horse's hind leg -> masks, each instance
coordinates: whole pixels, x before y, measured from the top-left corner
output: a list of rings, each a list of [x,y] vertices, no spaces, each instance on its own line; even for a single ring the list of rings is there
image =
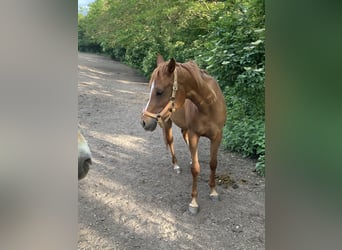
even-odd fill
[[[173,121],[169,120],[168,121],[164,123],[164,134],[166,142],[170,150],[172,159],[173,168],[176,173],[179,174],[181,171],[180,167],[179,167],[177,159],[175,155],[174,145],[173,141],[172,126],[172,122]]]
[[[186,129],[181,129],[181,130],[183,137],[184,140],[187,145],[189,145],[189,143],[188,130]]]
[[[184,140],[187,145],[189,146],[189,139],[188,130],[186,129],[181,129],[181,130],[183,137]],[[192,161],[190,161],[190,168],[192,165]]]
[[[210,193],[210,198],[213,200],[218,200],[218,193],[217,193],[215,188],[216,186],[215,177],[217,165],[217,155],[219,146],[221,142],[222,136],[222,131],[218,132],[220,133],[217,133],[216,137],[211,139],[210,152],[210,166],[211,172],[209,181]]]

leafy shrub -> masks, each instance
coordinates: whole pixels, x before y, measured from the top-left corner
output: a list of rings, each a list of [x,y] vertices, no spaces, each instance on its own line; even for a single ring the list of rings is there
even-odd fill
[[[264,175],[265,171],[264,157],[265,153],[265,96],[264,92],[265,70],[265,50],[264,43],[265,39],[264,18],[263,2],[261,1],[246,2],[242,1],[232,1],[231,3],[213,13],[213,21],[210,25],[210,32],[206,35],[199,37],[198,46],[195,53],[197,55],[196,59],[202,67],[204,67],[217,79],[226,99],[228,113],[226,125],[224,129],[223,145],[230,150],[239,152],[246,156],[258,159],[256,169],[259,174]]]
[[[87,35],[86,31],[86,27],[85,18],[82,14],[79,14],[78,17],[78,49],[79,51],[88,52],[93,52],[97,53],[102,51],[102,47]]]

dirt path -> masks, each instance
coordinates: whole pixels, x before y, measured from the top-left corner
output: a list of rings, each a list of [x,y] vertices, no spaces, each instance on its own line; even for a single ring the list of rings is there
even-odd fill
[[[201,172],[198,185],[200,212],[195,216],[190,215],[187,210],[190,199],[192,179],[189,167],[190,155],[178,129],[174,128],[176,154],[183,171],[179,176],[172,171],[170,155],[164,144],[160,127],[155,132],[145,132],[139,123],[139,116],[148,99],[147,79],[140,76],[135,70],[102,56],[80,53],[78,85],[79,97],[79,112],[78,116],[80,125],[93,153],[93,165],[87,177],[79,183],[79,238],[78,249],[144,249],[148,250],[175,249],[264,249],[264,222],[265,218],[264,203],[264,179],[259,177],[253,171],[255,162],[243,158],[239,155],[219,150],[217,175],[229,177],[236,181],[237,186],[227,185],[225,180],[217,189],[222,199],[216,203],[209,199],[209,189],[207,183],[209,176],[209,141],[205,138],[200,139],[199,155],[201,166]]]

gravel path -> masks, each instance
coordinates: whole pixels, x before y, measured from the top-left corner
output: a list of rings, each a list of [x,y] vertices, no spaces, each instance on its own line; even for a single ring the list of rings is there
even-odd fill
[[[214,202],[209,199],[209,188],[207,184],[209,176],[209,139],[200,138],[199,155],[201,170],[198,184],[200,212],[193,217],[187,210],[190,198],[192,179],[189,166],[190,156],[179,129],[174,126],[175,148],[182,172],[179,176],[172,171],[171,158],[164,144],[160,127],[154,132],[145,132],[139,123],[140,113],[148,99],[148,81],[134,70],[122,64],[98,55],[79,53],[78,77],[79,109],[78,118],[81,129],[88,142],[93,154],[93,164],[86,178],[79,182],[79,236],[78,249],[144,249],[148,250],[175,249],[230,249],[235,250],[264,249],[265,235],[264,231],[265,215],[265,181],[253,171],[255,162],[232,153],[220,149],[218,157],[217,181],[221,184],[217,189],[220,195],[220,201]]]

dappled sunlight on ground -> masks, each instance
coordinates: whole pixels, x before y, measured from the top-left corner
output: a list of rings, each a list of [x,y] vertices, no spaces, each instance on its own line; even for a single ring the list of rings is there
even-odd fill
[[[99,231],[98,231],[92,227],[87,227],[87,226],[80,223],[80,227],[82,227],[82,229],[79,234],[80,237],[88,238],[89,241],[93,242],[92,245],[94,247],[96,246],[97,248],[81,248],[84,249],[104,249],[103,247],[105,246],[109,247],[105,249],[108,249],[112,244],[112,240],[110,238],[104,237],[100,234],[103,234]]]
[[[113,135],[99,132],[95,131],[88,131],[90,135],[96,138],[107,142],[117,146],[122,147],[128,150],[128,152],[132,152],[130,150],[146,153],[146,152],[142,146],[142,145],[145,141],[146,140],[139,137],[128,135]]]
[[[102,95],[110,97],[114,96],[108,92],[94,90],[90,90],[89,93],[95,95]]]
[[[96,87],[100,87],[102,86],[98,83],[94,81],[88,81],[86,82],[79,82],[79,86],[87,86]]]
[[[116,89],[115,92],[121,93],[125,94],[136,95],[136,92],[128,91],[126,90]]]
[[[117,82],[125,84],[142,84],[148,86],[148,82],[146,81],[147,82],[135,81],[131,81],[121,80],[117,80]]]
[[[109,179],[105,176],[101,176],[101,186],[97,189],[97,193],[84,191],[84,193],[89,199],[106,205],[106,209],[113,211],[109,216],[104,219],[108,220],[111,219],[116,224],[124,224],[128,229],[131,232],[142,237],[145,235],[160,235],[170,241],[176,240],[176,236],[175,233],[177,230],[175,226],[176,221],[175,216],[171,213],[146,203],[142,206],[141,202],[135,200],[135,194],[126,186],[116,182],[114,178]],[[117,216],[116,212],[121,215]]]
[[[111,74],[97,69],[95,68],[91,68],[86,66],[80,65],[78,65],[78,69],[91,72],[92,73],[103,75],[106,75],[107,76]],[[90,76],[92,78],[95,76],[93,75],[87,75]],[[100,79],[102,78],[97,78]]]

